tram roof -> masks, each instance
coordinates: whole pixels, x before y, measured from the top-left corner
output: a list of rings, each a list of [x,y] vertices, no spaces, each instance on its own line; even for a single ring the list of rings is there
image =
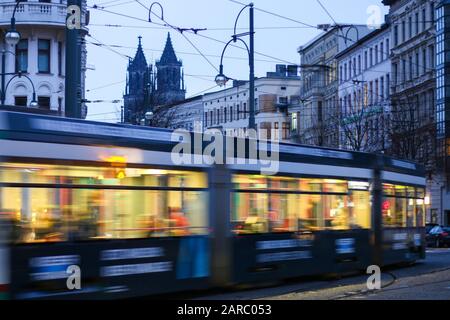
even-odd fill
[[[19,140],[54,143],[85,145],[104,145],[137,148],[170,152],[173,147],[179,141],[172,141],[172,134],[174,130],[133,125],[108,123],[94,121],[7,111],[0,111],[0,139]],[[348,166],[364,168],[371,168],[378,164],[391,171],[418,176],[425,176],[425,171],[422,165],[412,162],[369,153],[281,142],[279,144],[280,160],[290,162],[301,162],[316,163],[340,166]],[[259,150],[266,148],[270,151],[270,141],[258,144]],[[244,139],[248,146],[250,139]],[[205,142],[203,147],[210,142]]]

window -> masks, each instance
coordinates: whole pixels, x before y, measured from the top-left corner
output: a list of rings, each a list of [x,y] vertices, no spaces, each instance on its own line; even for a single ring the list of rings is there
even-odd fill
[[[402,42],[406,41],[406,24],[404,19],[402,22]]]
[[[286,140],[287,139],[289,138],[290,128],[290,124],[287,122],[283,122],[282,125],[282,139]]]
[[[245,119],[247,119],[248,110],[247,109],[247,104],[245,101],[243,104],[244,118]]]
[[[40,96],[39,95],[38,100],[39,108],[44,109],[50,110],[50,97]]]
[[[413,35],[413,27],[412,18],[411,15],[408,19],[409,36],[411,38]]]
[[[352,183],[346,181],[302,178],[235,175],[232,182],[238,187],[233,195],[231,219],[235,232],[253,233],[270,232],[281,232],[301,230],[317,230],[330,229],[339,230],[357,228],[370,228],[370,193],[366,190],[351,190]],[[257,190],[251,190],[256,186]]]
[[[393,65],[393,71],[394,75],[393,73],[394,79],[393,78],[394,84],[397,84],[399,80],[398,77],[398,65],[399,64],[395,63]]]
[[[27,96],[15,96],[15,106],[22,106],[26,107],[27,105]]]
[[[426,29],[426,11],[425,7],[422,11],[422,31],[425,31]]]
[[[383,75],[380,79],[380,99],[382,99],[383,101],[385,92],[384,89],[384,78]]]
[[[372,67],[373,65],[373,50],[374,49],[370,48],[369,53],[369,66]]]
[[[364,53],[364,69],[366,70],[368,67],[368,54],[366,50]]]
[[[398,27],[396,24],[394,27],[394,46],[397,46],[398,44],[399,39],[398,32]]]
[[[387,58],[391,57],[390,56],[390,40],[388,39],[386,39],[386,50]]]
[[[430,65],[430,67],[431,69],[435,67],[434,58],[434,46],[432,45],[430,45],[429,48]]]
[[[416,52],[415,59],[415,69],[416,71],[415,76],[418,77],[419,77],[419,52]]]
[[[412,80],[413,78],[413,57],[411,56],[409,56],[409,80]]]
[[[386,76],[386,97],[389,98],[390,92],[390,76],[388,73]]]
[[[380,44],[380,55],[381,59],[379,60],[383,61],[385,56],[384,49],[384,44],[382,41]]]
[[[291,123],[292,131],[297,131],[298,114],[297,112],[293,112],[291,115]]]
[[[427,64],[426,49],[423,49],[422,55],[422,59],[423,73],[424,75],[427,71]]]
[[[358,73],[359,75],[362,71],[361,66],[362,68],[361,61],[361,55],[358,55]]]
[[[73,166],[14,163],[2,166],[1,173],[2,179],[19,183],[24,183],[22,171],[30,169],[26,179],[31,184],[52,184],[57,180],[64,184],[62,188],[42,187],[31,187],[25,191],[22,187],[1,188],[0,200],[2,204],[18,214],[15,229],[20,230],[13,241],[18,242],[57,242],[71,240],[86,240],[98,238],[140,238],[168,236],[179,236],[205,233],[208,224],[207,209],[207,182],[205,173],[189,171],[159,170],[155,168],[121,168]],[[54,178],[39,176],[42,172],[52,173]],[[115,185],[115,189],[103,188],[104,184]],[[140,186],[141,190],[132,190],[136,186]],[[75,184],[84,188],[74,188]]]
[[[415,21],[416,19],[415,28],[415,34],[418,34],[419,32],[419,12],[416,12],[415,15]]]
[[[38,72],[43,73],[50,73],[50,40],[39,39],[38,42]]]
[[[207,126],[208,124],[208,112],[205,112],[204,115],[204,121]]]
[[[402,82],[406,81],[407,77],[407,70],[406,61],[404,58],[402,61]]]
[[[63,73],[62,69],[63,71],[62,65],[63,67],[63,60],[62,62],[63,57],[63,53],[62,42],[59,41],[58,44],[58,75],[60,75],[60,77]]]
[[[376,45],[375,48],[375,64],[378,64],[378,45]]]
[[[432,1],[430,4],[430,23],[434,23],[435,18],[434,15],[434,4]]]
[[[225,124],[228,120],[227,109],[227,107],[225,107],[223,113],[224,111],[224,122]]]
[[[16,72],[27,72],[28,64],[28,39],[23,39],[19,41],[19,42],[16,46]]]

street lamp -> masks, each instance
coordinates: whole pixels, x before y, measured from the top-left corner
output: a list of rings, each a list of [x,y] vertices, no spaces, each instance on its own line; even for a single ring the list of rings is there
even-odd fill
[[[250,89],[249,98],[249,123],[248,128],[256,130],[255,115],[255,87],[254,64],[254,6],[252,2],[242,8],[237,17],[235,21],[234,28],[234,33],[231,40],[227,42],[222,52],[220,63],[220,67],[219,74],[215,77],[215,81],[217,85],[221,87],[225,85],[230,78],[225,75],[223,71],[223,57],[226,50],[229,45],[233,42],[241,41],[245,46],[248,53],[249,61],[249,91]],[[242,33],[240,34],[236,34],[236,29],[239,18],[242,13],[246,8],[249,8],[250,14],[249,28],[249,32]],[[247,43],[240,38],[249,35],[250,39],[249,47]]]
[[[15,25],[15,14],[19,4],[25,0],[17,0],[13,12],[11,19],[10,29],[8,31],[5,35],[5,43],[10,46],[16,46],[20,40],[20,33],[16,30]],[[4,105],[5,103],[5,75],[15,75],[18,73],[6,73],[6,51],[16,56],[13,52],[6,50],[2,50],[2,55],[1,62],[2,66],[1,81],[1,104]]]
[[[25,0],[17,0],[16,4],[14,8],[12,18],[11,16],[11,21],[10,30],[6,33],[5,38],[6,43],[12,46],[15,46],[20,40],[20,33],[16,30],[15,25],[15,15],[17,8],[20,3],[24,1]]]

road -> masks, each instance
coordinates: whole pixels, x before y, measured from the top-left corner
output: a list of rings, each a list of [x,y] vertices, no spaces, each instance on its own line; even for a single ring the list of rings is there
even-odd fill
[[[382,270],[382,289],[368,291],[366,284],[368,275],[356,275],[338,279],[325,279],[321,278],[292,281],[263,288],[236,291],[218,294],[209,294],[194,299],[213,300],[219,299],[230,300],[267,299],[276,300],[375,300],[430,299],[434,300],[443,299],[450,299],[450,249],[444,248],[434,249],[427,249],[427,259],[407,267],[399,267]]]

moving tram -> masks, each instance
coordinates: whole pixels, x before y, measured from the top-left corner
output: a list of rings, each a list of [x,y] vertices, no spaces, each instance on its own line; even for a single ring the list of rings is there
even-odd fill
[[[252,146],[267,152],[270,144],[248,139],[227,140],[223,151],[234,150],[223,165],[202,161],[174,164],[173,151],[181,138],[166,130],[8,112],[0,112],[0,299],[113,299],[270,281],[315,274],[339,273],[366,269],[371,264],[387,265],[410,262],[425,258],[424,212],[425,182],[423,167],[413,163],[370,154],[279,143],[276,174],[265,173],[262,152],[250,155]],[[194,158],[202,155],[208,142],[190,146]],[[256,161],[241,161],[237,146],[241,141],[246,148],[246,156]],[[68,287],[71,276],[80,276],[81,288]],[[186,133],[181,140],[194,141],[193,133]]]

